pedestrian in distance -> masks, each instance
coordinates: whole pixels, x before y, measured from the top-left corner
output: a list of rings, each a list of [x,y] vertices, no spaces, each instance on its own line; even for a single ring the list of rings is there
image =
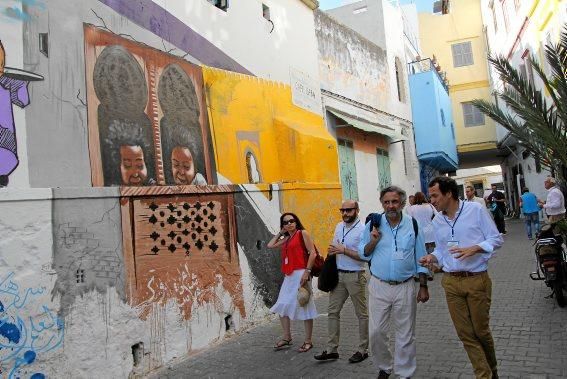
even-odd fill
[[[435,209],[428,201],[424,193],[420,192],[416,192],[414,196],[414,204],[408,207],[406,212],[415,219],[416,219],[419,225],[419,230],[423,233],[426,249],[428,253],[433,251],[435,245],[432,221],[436,213],[437,213]]]
[[[267,244],[267,248],[280,248],[284,278],[277,301],[269,311],[279,314],[284,336],[274,346],[275,351],[290,347],[292,343],[291,326],[291,320],[304,320],[305,338],[298,352],[308,352],[313,346],[312,341],[313,319],[318,315],[312,295],[303,307],[298,303],[298,292],[301,286],[311,293],[311,277],[310,273],[314,263],[316,254],[314,244],[309,234],[305,229],[296,215],[288,212],[281,215],[280,220],[280,231]],[[309,258],[305,260],[305,248]]]
[[[339,278],[337,286],[329,294],[328,317],[328,349],[313,357],[320,361],[329,360],[335,360],[339,358],[338,350],[340,334],[340,313],[346,300],[350,297],[358,320],[359,334],[360,341],[358,350],[349,359],[349,363],[358,363],[368,358],[368,320],[367,297],[366,291],[367,279],[365,271],[365,262],[359,258],[358,251],[361,235],[364,229],[364,225],[359,218],[359,207],[357,202],[353,200],[347,200],[342,203],[340,210],[342,221],[336,225],[333,240],[327,250],[329,256],[335,255]]]
[[[489,316],[491,303],[492,283],[487,271],[488,261],[502,244],[503,240],[488,212],[479,203],[459,201],[457,183],[449,177],[436,177],[429,183],[429,194],[432,203],[439,212],[433,221],[436,245],[434,252],[422,258],[419,263],[430,269],[442,268],[445,273],[442,282],[450,315],[458,336],[462,342],[473,367],[476,378],[498,378],[496,357],[494,343],[489,325]]]
[[[373,218],[366,224],[358,250],[361,259],[370,261],[370,271],[371,275],[368,287],[369,295],[369,323],[370,343],[373,362],[379,372],[378,379],[386,379],[393,373],[403,378],[413,376],[416,369],[416,351],[415,330],[417,302],[426,302],[429,298],[427,283],[428,270],[418,265],[419,259],[426,255],[423,233],[419,232],[416,221],[410,216],[403,214],[402,210],[406,202],[406,192],[396,186],[390,186],[380,191],[380,201],[385,212],[378,226]],[[389,349],[389,325],[394,326],[395,342],[393,365],[392,355]],[[413,278],[419,274],[419,291]]]
[[[539,205],[543,208],[547,216],[549,223],[555,223],[565,218],[566,209],[565,208],[565,201],[564,196],[561,190],[557,184],[556,180],[553,176],[548,176],[545,181],[544,185],[548,192],[547,198],[545,202],[539,200]]]
[[[532,233],[532,223],[534,228],[533,229],[536,235],[539,234],[540,227],[539,218],[539,212],[540,208],[538,204],[538,200],[536,196],[532,193],[531,193],[527,187],[524,187],[520,199],[519,204],[525,219],[525,226],[527,235],[529,240],[533,240]]]
[[[504,194],[497,190],[497,187],[494,183],[491,187],[492,191],[486,198],[486,203],[490,204],[495,223],[499,232],[506,235],[505,219],[506,209],[506,202]]]
[[[415,204],[415,197],[414,195],[410,195],[408,198],[408,206],[411,206]]]
[[[474,187],[470,186],[466,186],[465,193],[465,197],[466,195],[465,201],[470,201],[479,203],[482,207],[486,208],[486,203],[484,199],[476,196],[475,190]]]

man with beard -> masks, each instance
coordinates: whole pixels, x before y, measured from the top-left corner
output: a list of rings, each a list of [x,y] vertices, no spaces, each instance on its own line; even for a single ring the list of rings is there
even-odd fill
[[[364,225],[359,218],[359,207],[357,202],[353,200],[347,200],[342,203],[340,210],[343,222],[338,223],[335,229],[333,241],[328,248],[329,256],[336,255],[336,259],[339,277],[338,284],[330,293],[328,311],[328,350],[324,350],[321,354],[315,356],[315,360],[335,360],[339,358],[338,350],[340,331],[340,312],[349,295],[354,306],[355,312],[359,322],[359,336],[360,340],[359,349],[349,359],[349,363],[358,363],[368,358],[368,316],[366,290],[367,280],[364,265],[364,261],[359,258],[357,251]]]
[[[431,269],[442,268],[445,273],[442,282],[450,315],[459,338],[462,342],[473,367],[476,378],[498,378],[494,343],[489,324],[489,317],[491,301],[492,283],[487,271],[488,260],[493,256],[495,250],[502,245],[503,239],[490,216],[480,204],[461,201],[458,197],[458,187],[456,181],[448,177],[436,177],[429,183],[429,193],[431,202],[439,212],[433,220],[436,247],[432,254],[428,254],[420,260],[420,264]]]
[[[426,302],[429,298],[427,283],[428,270],[418,265],[419,259],[426,255],[424,237],[415,226],[412,217],[402,213],[406,200],[406,192],[396,186],[391,186],[381,190],[380,199],[385,215],[378,226],[371,221],[366,226],[358,250],[361,259],[371,262],[370,268],[371,276],[369,286],[369,324],[370,342],[374,364],[379,371],[378,379],[387,379],[393,372],[402,378],[410,378],[416,371],[416,361],[415,324],[416,318],[417,302]],[[393,360],[389,349],[389,325],[394,326],[395,336],[395,356]],[[419,274],[419,292],[413,278]]]

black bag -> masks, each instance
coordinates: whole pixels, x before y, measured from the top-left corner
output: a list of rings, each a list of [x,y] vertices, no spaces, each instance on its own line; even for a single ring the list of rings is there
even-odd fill
[[[319,276],[318,285],[318,289],[324,292],[329,292],[333,290],[337,286],[339,278],[338,275],[338,271],[336,261],[336,255],[331,255],[326,258]]]

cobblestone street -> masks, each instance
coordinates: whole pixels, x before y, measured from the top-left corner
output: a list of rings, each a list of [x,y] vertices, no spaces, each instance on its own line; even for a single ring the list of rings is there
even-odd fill
[[[514,378],[556,378],[567,377],[567,308],[562,309],[557,306],[555,300],[544,298],[551,293],[543,282],[532,281],[528,275],[535,268],[531,243],[525,235],[522,221],[508,221],[508,233],[505,237],[505,245],[491,261],[490,272],[493,283],[493,301],[491,313],[491,324],[496,345],[500,376]],[[348,359],[355,350],[358,342],[357,322],[349,300],[342,313],[340,353],[342,358],[333,362],[316,362],[312,356],[326,348],[327,320],[326,314],[327,296],[323,294],[316,302],[320,316],[315,320],[314,339],[314,349],[304,354],[296,352],[303,338],[303,324],[298,322],[293,324],[294,344],[292,348],[284,351],[274,352],[272,346],[281,332],[278,320],[254,328],[215,347],[198,353],[173,366],[163,368],[153,374],[152,378],[223,378],[246,377],[262,378],[299,377],[312,378],[335,377],[375,377],[376,373],[370,359],[358,364],[349,364]],[[469,378],[473,376],[471,366],[450,322],[439,275],[430,285],[431,301],[418,307],[417,342],[418,369],[415,376],[419,378]]]

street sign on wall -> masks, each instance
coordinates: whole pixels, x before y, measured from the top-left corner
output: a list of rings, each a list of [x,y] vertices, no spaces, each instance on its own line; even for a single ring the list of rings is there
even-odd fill
[[[322,114],[322,104],[320,88],[318,83],[300,71],[290,67],[290,82],[292,93],[292,103],[297,106],[317,114]]]

